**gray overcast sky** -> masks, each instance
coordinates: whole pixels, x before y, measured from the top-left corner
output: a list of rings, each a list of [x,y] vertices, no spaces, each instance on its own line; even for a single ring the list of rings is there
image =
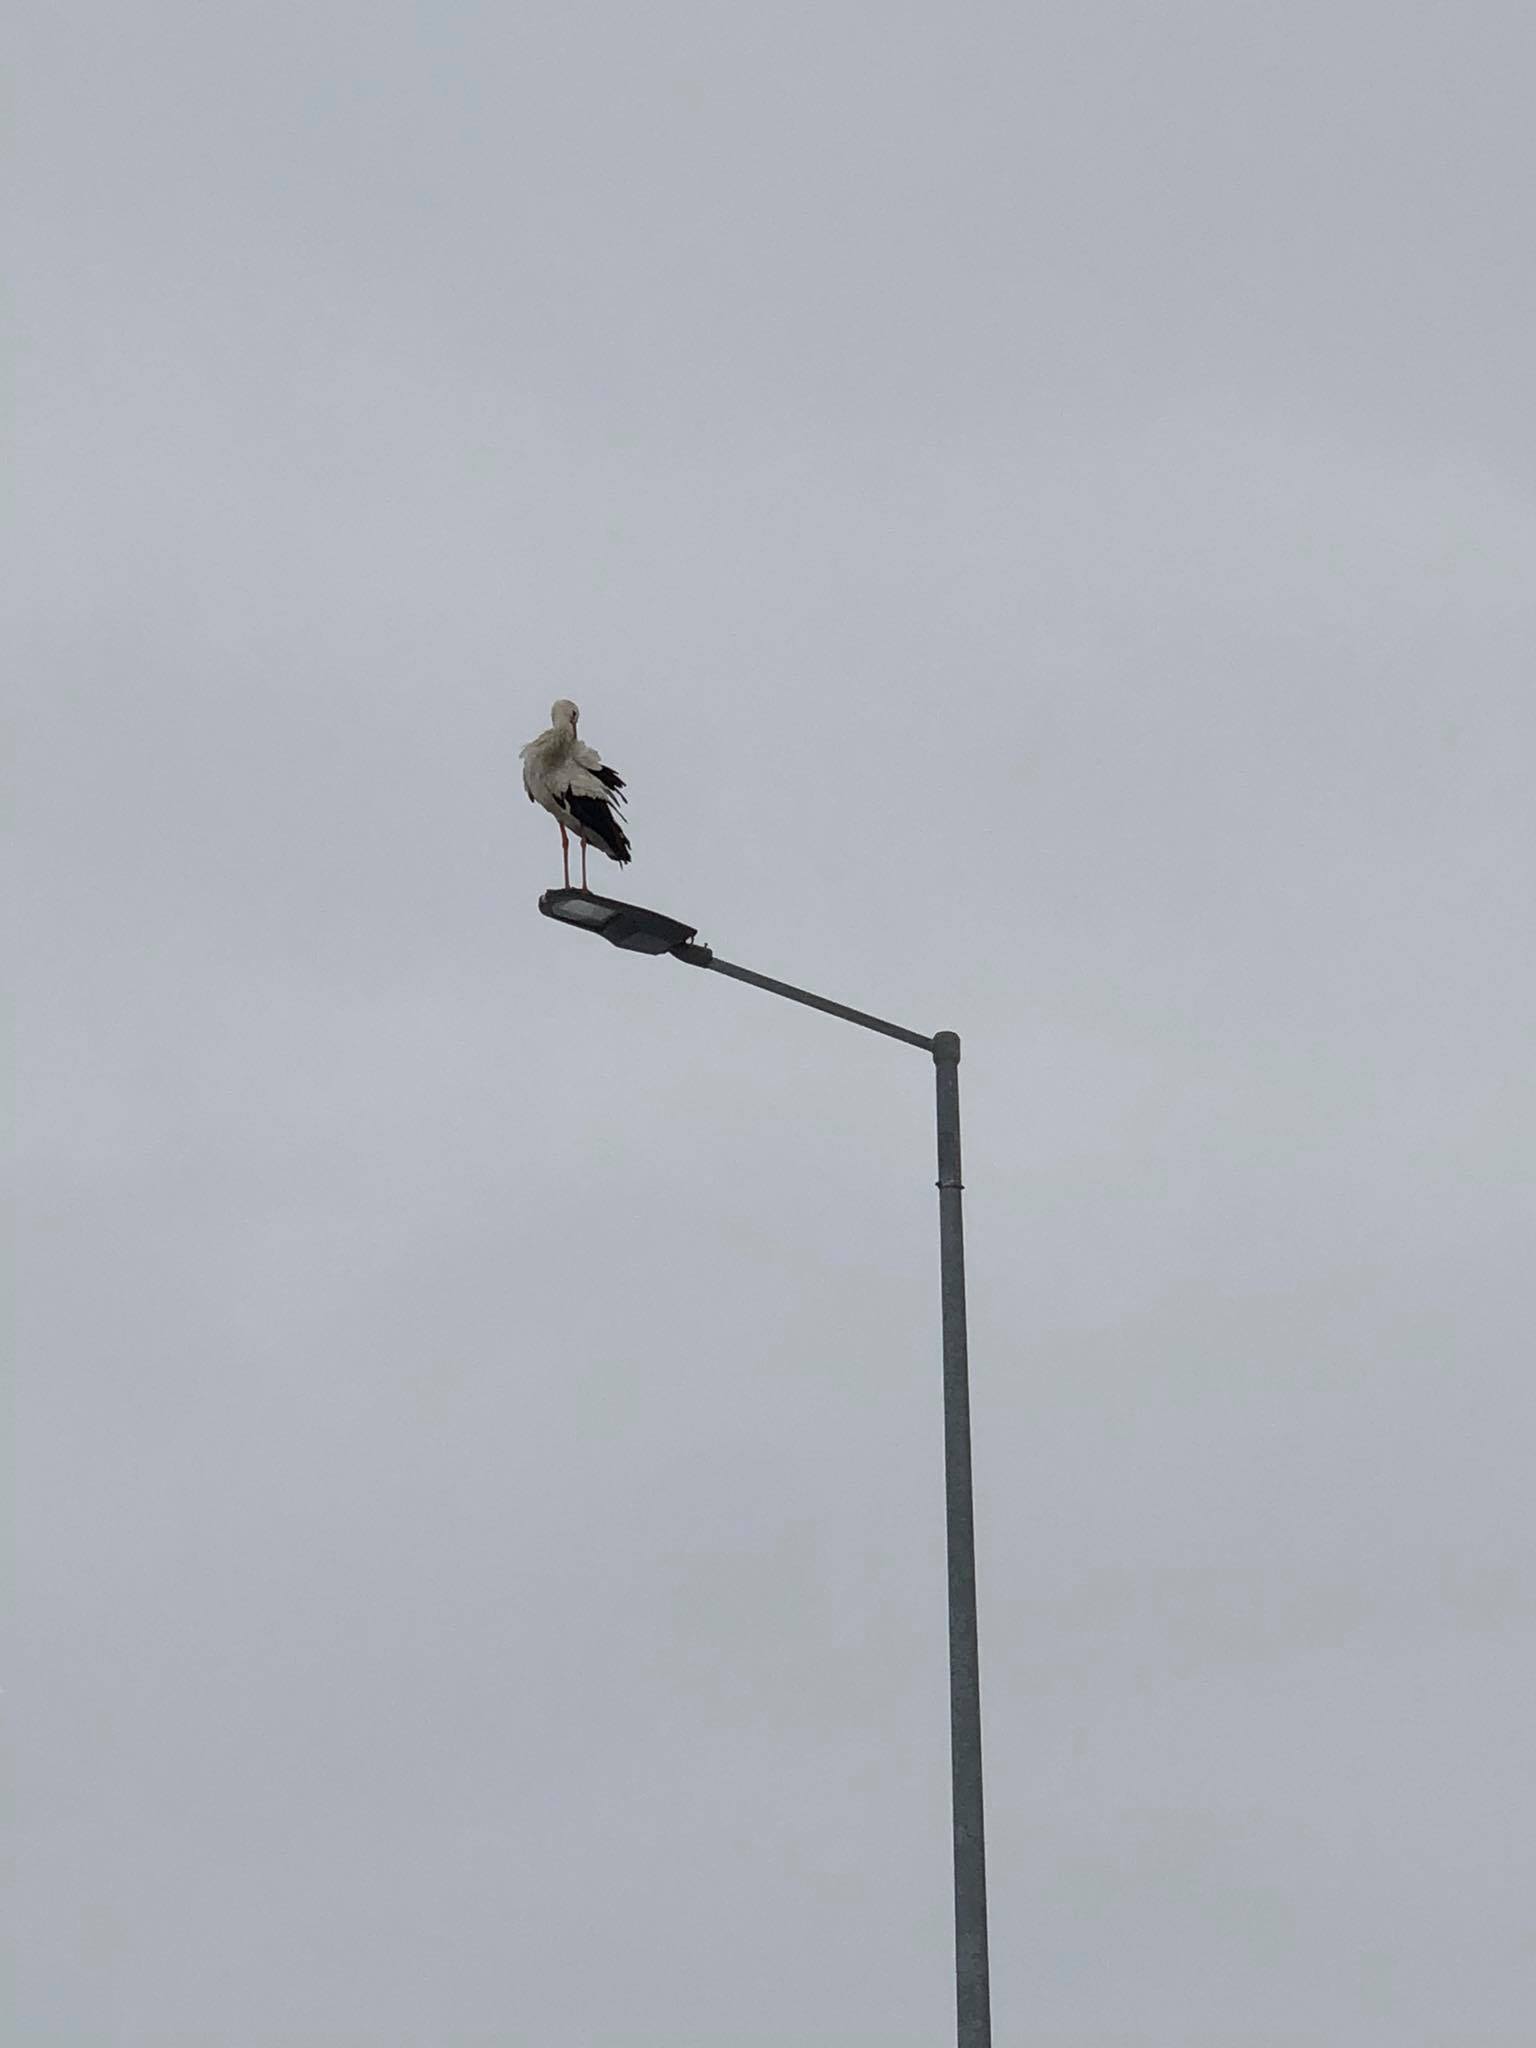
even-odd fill
[[[26,2048],[930,2048],[952,2026],[932,1082],[924,1057],[667,962],[626,959],[535,916],[559,842],[520,794],[516,750],[564,693],[632,786],[630,895],[691,919],[726,956],[963,1039],[997,2038],[1009,2048],[1529,2048],[1536,1994],[1532,747],[1536,739],[1533,10],[1511,5],[394,4],[33,7],[20,63],[21,503],[9,615],[24,708],[24,1656],[8,1692],[25,1728]]]

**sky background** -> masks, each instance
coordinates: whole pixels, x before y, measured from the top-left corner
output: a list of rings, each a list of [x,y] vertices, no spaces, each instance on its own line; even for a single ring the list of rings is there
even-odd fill
[[[1002,2048],[1528,2048],[1536,1996],[1533,1020],[1536,485],[1533,11],[1518,5],[730,4],[97,4],[29,10],[18,64],[19,492],[7,610],[22,711],[22,1646],[6,1696],[20,1726],[24,2048],[930,2048],[952,2030],[941,1441],[931,1069],[922,1055],[670,962],[624,957],[536,916],[559,840],[521,795],[516,754],[563,694],[631,786],[634,867],[593,880],[691,921],[723,955],[924,1029],[962,1033],[996,2036]]]

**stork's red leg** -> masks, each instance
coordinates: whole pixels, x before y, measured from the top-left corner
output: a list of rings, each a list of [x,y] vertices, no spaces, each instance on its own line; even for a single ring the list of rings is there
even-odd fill
[[[587,868],[587,840],[583,837],[580,842],[581,854],[581,888],[584,893],[588,893]]]
[[[570,886],[569,859],[569,846],[567,830],[563,823],[557,819],[561,836],[564,877],[564,885],[568,890]]]

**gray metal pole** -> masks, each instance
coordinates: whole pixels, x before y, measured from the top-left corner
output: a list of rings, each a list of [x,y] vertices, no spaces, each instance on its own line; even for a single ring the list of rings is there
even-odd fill
[[[953,1032],[939,1032],[931,1042],[936,1071],[938,1175],[939,1188],[950,1683],[958,2048],[991,2048],[977,1611],[963,1235],[959,1084],[960,1039]]]
[[[671,949],[683,962],[716,971],[932,1052],[935,1064],[940,1235],[950,1691],[957,2024],[957,2048],[991,2048],[991,2031],[974,1524],[962,1205],[962,1174],[958,1069],[962,1044],[954,1032],[940,1032],[930,1039],[903,1027],[719,959],[707,945],[683,944]]]
[[[934,1040],[904,1027],[721,959],[707,945],[683,944],[672,948],[673,956],[689,964],[705,968],[816,1009],[925,1050],[932,1050]]]

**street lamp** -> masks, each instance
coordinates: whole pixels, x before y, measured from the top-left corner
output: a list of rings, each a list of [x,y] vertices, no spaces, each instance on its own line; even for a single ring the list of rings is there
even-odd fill
[[[941,1280],[956,1972],[958,2048],[991,2048],[972,1472],[964,1269],[958,1068],[961,1040],[951,1031],[930,1037],[717,958],[709,946],[696,944],[696,929],[648,909],[572,889],[546,891],[538,900],[541,914],[595,933],[624,950],[671,955],[685,963],[725,975],[931,1052],[935,1064]]]

